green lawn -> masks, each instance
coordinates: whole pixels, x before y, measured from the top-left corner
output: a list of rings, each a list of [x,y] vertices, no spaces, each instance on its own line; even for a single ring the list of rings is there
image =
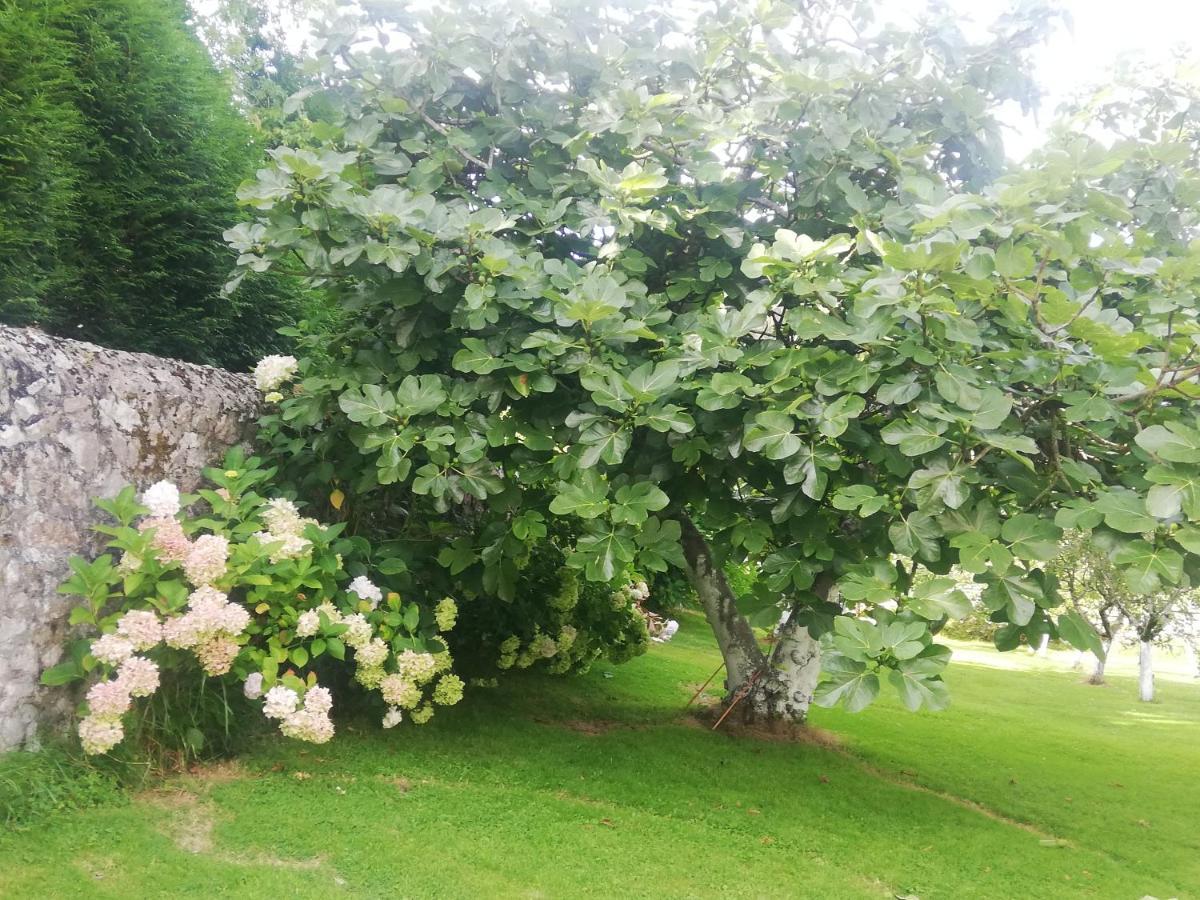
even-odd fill
[[[0,898],[235,896],[240,897],[559,897],[592,896],[886,898],[1200,897],[1200,687],[1183,677],[1160,680],[1161,702],[1139,705],[1131,679],[1121,674],[1104,688],[1081,684],[1079,675],[1024,655],[996,656],[968,646],[950,676],[956,702],[946,713],[913,715],[888,699],[855,716],[819,709],[813,722],[839,738],[838,746],[714,733],[682,713],[684,702],[718,662],[701,620],[688,616],[676,641],[622,667],[599,666],[583,679],[514,677],[498,690],[480,691],[424,728],[382,732],[368,723],[342,723],[335,743],[318,748],[267,740],[234,763],[176,779],[125,801],[52,816],[24,831],[0,837]]]

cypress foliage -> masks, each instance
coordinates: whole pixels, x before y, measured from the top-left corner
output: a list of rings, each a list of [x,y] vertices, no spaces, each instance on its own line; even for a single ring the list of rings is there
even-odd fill
[[[274,330],[299,314],[299,292],[275,275],[248,282],[230,299],[219,294],[234,261],[220,235],[237,218],[236,185],[253,172],[261,156],[252,129],[233,106],[229,88],[190,29],[183,0],[0,0],[0,319],[115,346],[241,369],[279,344]]]

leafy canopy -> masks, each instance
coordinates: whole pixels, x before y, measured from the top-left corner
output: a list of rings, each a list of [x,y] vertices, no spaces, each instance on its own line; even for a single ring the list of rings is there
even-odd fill
[[[227,233],[245,270],[298,265],[354,314],[344,332],[311,338],[303,390],[269,420],[277,446],[314,488],[346,487],[358,523],[393,528],[408,544],[414,579],[446,580],[508,598],[545,521],[568,518],[576,534],[569,563],[600,582],[680,564],[681,516],[699,520],[718,557],[758,560],[767,584],[816,632],[830,631],[821,698],[860,709],[877,695],[882,670],[910,706],[944,706],[946,649],[932,642],[938,623],[969,608],[950,578],[913,579],[919,566],[941,577],[957,564],[979,581],[1004,647],[1058,628],[1056,583],[1046,570],[1064,528],[1102,531],[1131,589],[1146,592],[1200,579],[1200,426],[1194,413],[1200,249],[1191,244],[1196,166],[1189,135],[1168,103],[1145,106],[1130,137],[1107,147],[1073,128],[1018,170],[1004,174],[994,108],[1032,95],[1022,54],[1048,16],[1038,9],[997,22],[991,42],[971,44],[947,17],[908,33],[872,25],[868,4],[722,4],[685,22],[644,4],[465,4],[456,15],[407,13],[379,3],[370,23],[331,24],[318,64],[325,90],[310,146],[284,147],[239,195],[255,218]],[[299,116],[318,99],[306,92],[290,102]],[[1060,632],[1084,641],[1077,621]]]

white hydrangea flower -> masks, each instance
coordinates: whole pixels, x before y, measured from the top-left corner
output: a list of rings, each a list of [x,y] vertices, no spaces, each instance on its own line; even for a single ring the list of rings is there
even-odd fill
[[[245,697],[252,700],[261,698],[263,695],[262,684],[263,686],[263,675],[259,672],[255,672],[246,677],[243,687],[243,692]]]
[[[379,688],[385,702],[390,705],[408,709],[415,708],[421,699],[421,692],[419,687],[399,674],[388,674],[381,680]]]
[[[412,681],[417,685],[423,685],[436,675],[438,668],[437,660],[431,653],[417,653],[410,649],[406,649],[396,657],[397,671],[402,678]]]
[[[276,685],[266,693],[264,701],[263,712],[265,717],[282,719],[290,715],[297,710],[300,702],[299,697],[295,691],[283,685]]]
[[[150,516],[154,518],[170,518],[176,516],[180,510],[180,494],[176,486],[169,481],[161,480],[150,487],[142,494],[141,503],[148,508]]]
[[[119,717],[110,717],[90,715],[81,720],[78,729],[84,752],[90,755],[105,753],[122,740],[124,735],[122,722]]]
[[[87,701],[91,717],[119,717],[129,710],[131,703],[130,693],[126,684],[117,679],[98,682],[91,687],[87,694]]]
[[[278,538],[287,535],[296,535],[302,531],[306,520],[300,516],[299,508],[291,501],[285,498],[275,498],[268,501],[260,511],[261,518],[266,525],[269,532]]]
[[[334,726],[327,714],[305,708],[287,715],[281,723],[280,730],[285,736],[316,744],[322,744],[328,742],[334,735]]]
[[[320,622],[319,613],[315,610],[308,610],[300,615],[296,627],[296,635],[300,637],[310,637],[316,634],[320,627]]]
[[[314,714],[328,714],[332,707],[332,694],[329,689],[318,685],[307,690],[304,697],[304,709]]]
[[[273,392],[296,374],[298,367],[297,359],[293,356],[271,355],[260,360],[254,369],[253,376],[256,387],[262,392]]]
[[[373,636],[373,628],[362,614],[356,613],[343,617],[341,621],[347,626],[347,631],[343,633],[342,638],[345,644],[356,650],[360,649],[369,643]]]
[[[184,561],[185,574],[190,582],[197,586],[208,585],[225,574],[229,552],[229,540],[223,536],[210,534],[206,534],[196,538]]]
[[[361,575],[352,580],[347,590],[356,595],[361,599],[369,601],[372,609],[375,609],[381,601],[383,596],[382,591],[379,587],[375,585],[365,576]]]
[[[382,666],[388,657],[389,648],[386,642],[380,638],[376,637],[367,644],[356,650],[356,661],[358,665],[371,668]]]

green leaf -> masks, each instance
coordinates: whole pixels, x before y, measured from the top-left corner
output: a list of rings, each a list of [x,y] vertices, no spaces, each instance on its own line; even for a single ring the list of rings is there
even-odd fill
[[[950,696],[948,688],[940,678],[931,678],[891,668],[888,673],[888,680],[896,690],[905,706],[912,712],[924,707],[932,711],[941,711],[950,705]]]
[[[40,678],[40,683],[44,685],[55,686],[66,684],[84,677],[84,672],[78,661],[72,658],[43,671]]]
[[[1200,432],[1178,422],[1170,422],[1165,425],[1152,425],[1135,435],[1135,442],[1145,450],[1166,461],[1188,463],[1200,463]]]
[[[631,435],[627,430],[618,427],[607,421],[600,421],[592,424],[580,436],[579,441],[584,448],[580,456],[580,464],[583,468],[589,469],[601,461],[613,465],[620,463],[631,445]]]
[[[1081,616],[1073,610],[1059,616],[1056,624],[1060,636],[1078,650],[1091,652],[1102,660],[1106,657],[1102,640],[1094,628]]]
[[[463,338],[463,349],[458,351],[453,358],[452,366],[459,371],[477,374],[488,374],[507,365],[504,360],[495,358],[488,349],[485,342],[476,338]]]
[[[435,375],[410,376],[404,378],[396,390],[395,397],[396,411],[402,416],[407,418],[435,411],[448,398],[441,385],[441,379]]]
[[[332,658],[340,661],[345,659],[345,645],[341,639],[334,637],[325,638],[326,650]]]
[[[1006,241],[995,249],[995,269],[1002,277],[1014,279],[1023,279],[1032,276],[1036,267],[1036,260],[1033,252],[1027,246],[1016,246],[1010,241]]]
[[[874,660],[882,653],[885,645],[883,630],[877,625],[869,621],[848,616],[839,616],[834,619],[834,629],[833,646],[844,656],[855,661],[866,662]]]
[[[1131,540],[1115,552],[1112,557],[1113,563],[1122,569],[1125,581],[1135,593],[1148,594],[1159,590],[1164,579],[1171,584],[1178,584],[1182,575],[1183,558],[1178,552],[1166,547],[1157,547],[1144,540]]]
[[[754,424],[746,427],[744,443],[747,450],[761,454],[772,460],[781,460],[792,456],[800,450],[801,439],[793,433],[795,423],[791,417],[784,413],[773,411],[765,411],[757,414],[754,418]]]
[[[858,417],[865,409],[866,403],[862,396],[848,394],[842,396],[823,408],[818,418],[818,430],[827,437],[834,438],[838,437],[846,431],[850,420]]]
[[[649,512],[661,510],[668,505],[669,498],[660,488],[649,482],[637,482],[631,485],[623,486],[617,490],[612,508],[612,518],[615,523],[624,523],[639,525],[646,521]]]
[[[878,695],[880,686],[877,675],[873,672],[866,672],[864,663],[856,663],[862,670],[845,669],[838,671],[830,671],[830,665],[827,661],[825,678],[814,691],[813,702],[822,707],[832,707],[840,703],[848,712],[858,712],[870,705]]]
[[[368,384],[343,392],[338,399],[339,407],[352,422],[373,426],[379,426],[391,421],[395,405],[395,400],[392,394],[384,390],[379,385]]]
[[[626,379],[626,385],[637,399],[644,401],[654,399],[661,399],[678,380],[680,372],[679,363],[672,361],[666,361],[655,365],[647,363],[633,370]]]
[[[916,511],[903,516],[889,527],[888,535],[893,547],[897,553],[910,558],[919,557],[932,562],[940,558],[940,548],[938,539],[942,534],[936,522],[929,515]]]
[[[1114,529],[1126,533],[1145,533],[1154,531],[1158,526],[1158,521],[1147,513],[1145,501],[1140,495],[1128,490],[1111,490],[1098,494],[1093,504],[1093,509],[1102,515],[1105,524]]]
[[[950,365],[935,372],[934,379],[939,394],[947,401],[969,411],[977,410],[983,402],[983,392],[978,384],[974,373],[962,366]]]
[[[573,556],[573,563],[583,565],[587,578],[592,581],[610,582],[625,565],[632,561],[636,552],[635,545],[624,535],[615,529],[611,531],[585,534],[576,542],[576,552]]]
[[[556,493],[549,506],[550,511],[557,515],[573,515],[587,519],[595,518],[603,514],[608,508],[607,486],[598,473],[591,470],[580,473],[580,482],[558,482]]]
[[[635,418],[636,425],[645,425],[661,433],[674,432],[680,434],[687,434],[694,430],[696,423],[692,416],[679,406],[671,404],[653,408]]]
[[[1016,572],[1004,575],[986,573],[979,577],[987,586],[983,592],[982,599],[985,605],[992,611],[1004,610],[1010,622],[1019,626],[1027,625],[1031,620],[1037,607],[1044,599],[1044,593],[1040,585]]]
[[[1001,537],[1008,543],[1013,554],[1017,559],[1043,561],[1055,558],[1059,552],[1058,543],[1062,534],[1062,530],[1051,522],[1030,514],[1022,513],[1006,521],[1001,529]]]
[[[971,613],[971,602],[958,587],[954,579],[946,577],[938,577],[919,582],[915,585],[911,594],[904,602],[905,606],[923,618],[933,621],[940,620],[944,615],[956,619],[964,618]]]
[[[915,419],[908,418],[888,423],[879,433],[886,444],[897,446],[900,452],[908,456],[920,456],[931,452],[946,444],[946,439],[942,436],[948,427],[948,423],[939,420]]]

